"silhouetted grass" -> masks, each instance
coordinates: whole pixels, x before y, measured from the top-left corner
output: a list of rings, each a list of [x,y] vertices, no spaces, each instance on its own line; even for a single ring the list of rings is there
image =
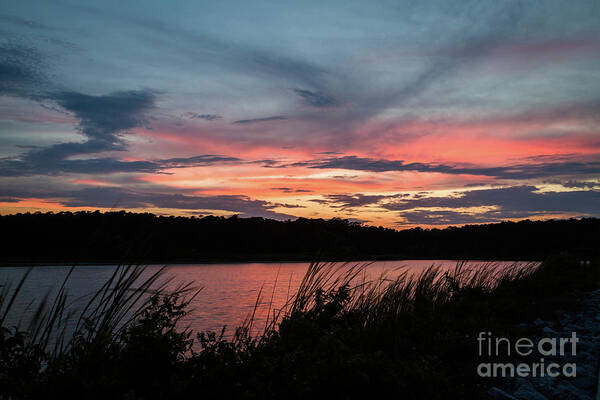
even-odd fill
[[[310,265],[298,289],[283,306],[275,309],[269,301],[269,318],[259,334],[254,334],[254,311],[230,338],[223,331],[194,333],[177,325],[197,290],[188,284],[169,292],[161,271],[143,279],[143,269],[138,267],[119,268],[85,306],[70,335],[65,327],[73,317],[69,312],[65,288],[68,276],[54,297],[46,296],[42,300],[26,330],[7,329],[5,319],[28,274],[14,288],[4,287],[0,295],[1,332],[0,337],[0,398],[117,398],[138,399],[218,396],[222,398],[359,398],[388,395],[411,399],[460,398],[478,398],[490,382],[477,379],[477,332],[490,331],[505,336],[520,335],[517,324],[575,306],[578,292],[600,287],[599,263],[584,264],[566,257],[557,257],[540,264],[516,265],[506,269],[492,264],[476,267],[460,263],[448,272],[432,266],[416,276],[405,270],[368,280],[364,280],[366,265],[315,263]],[[261,292],[254,307],[259,308]]]

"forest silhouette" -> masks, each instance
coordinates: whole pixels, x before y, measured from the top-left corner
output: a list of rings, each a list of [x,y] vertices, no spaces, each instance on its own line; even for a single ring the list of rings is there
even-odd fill
[[[437,229],[416,228],[401,230],[370,226],[340,219],[304,219],[282,221],[260,218],[220,217],[215,216],[193,217],[158,216],[148,213],[82,211],[51,213],[29,213],[0,216],[1,246],[0,264],[67,263],[147,263],[277,261],[408,259],[414,258],[447,259],[543,260],[550,255],[564,252],[588,259],[596,256],[598,252],[597,240],[600,229],[600,219],[590,218],[560,220],[508,222]]]

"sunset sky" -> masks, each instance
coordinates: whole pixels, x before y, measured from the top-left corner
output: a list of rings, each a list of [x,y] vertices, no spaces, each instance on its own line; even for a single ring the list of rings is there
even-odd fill
[[[179,215],[238,215],[281,219],[340,217],[395,228],[445,226],[510,220],[600,216],[600,1],[585,1],[257,1],[8,1],[0,6],[0,212],[121,209]]]

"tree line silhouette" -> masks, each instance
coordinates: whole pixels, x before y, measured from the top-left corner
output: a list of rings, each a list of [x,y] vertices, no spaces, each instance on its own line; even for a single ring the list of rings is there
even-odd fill
[[[159,216],[148,213],[82,211],[51,213],[26,213],[0,216],[0,264],[55,263],[161,263],[231,261],[277,261],[406,259],[415,258],[448,259],[502,259],[541,260],[550,255],[566,252],[584,258],[597,257],[600,219],[588,218],[561,220],[508,222],[437,229],[418,228],[399,230],[365,225],[336,218],[328,220],[299,218],[295,220],[279,221],[271,219],[209,216],[201,217]]]

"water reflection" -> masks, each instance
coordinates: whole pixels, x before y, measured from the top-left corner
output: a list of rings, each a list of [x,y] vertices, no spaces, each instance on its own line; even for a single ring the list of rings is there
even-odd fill
[[[260,292],[261,302],[255,316],[255,328],[259,329],[264,327],[270,309],[278,309],[297,289],[309,265],[304,263],[249,263],[227,264],[177,265],[166,267],[166,275],[173,277],[172,285],[193,281],[204,288],[191,304],[191,311],[182,322],[196,331],[207,330],[219,331],[225,324],[230,334],[253,310]],[[26,281],[21,293],[13,307],[13,312],[9,320],[13,326],[21,320],[26,321],[32,312],[32,300],[41,298],[48,290],[55,289],[61,284],[70,267],[64,266],[41,266],[34,269]],[[89,295],[98,289],[112,274],[117,266],[80,266],[74,270],[67,285],[70,302],[73,307],[82,307]],[[402,261],[377,261],[369,264],[360,278],[366,280],[377,278],[383,274],[393,277],[404,271],[410,274],[418,274],[431,265],[439,266],[443,269],[453,268],[457,261],[441,260],[404,260]],[[2,267],[0,271],[0,284],[10,281],[16,283],[27,270],[21,267]],[[145,273],[150,274],[158,270],[161,266],[148,266]],[[490,263],[471,261],[468,265],[477,266]],[[505,266],[514,264],[513,262],[497,262],[496,265]],[[348,267],[358,263],[348,263]]]

